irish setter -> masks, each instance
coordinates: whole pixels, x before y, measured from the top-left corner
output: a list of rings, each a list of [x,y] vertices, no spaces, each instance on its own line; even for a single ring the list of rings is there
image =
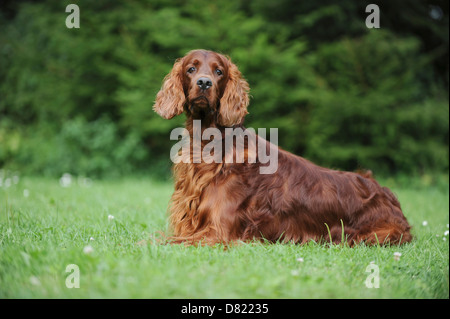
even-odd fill
[[[259,168],[264,164],[256,157],[256,163],[194,162],[195,151],[191,146],[190,161],[174,164],[175,189],[170,204],[170,224],[175,242],[202,243],[210,244],[264,239],[270,242],[285,242],[304,243],[312,240],[319,242],[323,240],[352,245],[363,242],[370,244],[399,244],[411,241],[410,227],[401,209],[399,201],[389,189],[380,186],[372,177],[370,172],[358,173],[339,171],[320,167],[305,159],[280,149],[278,153],[278,169],[272,174],[261,174]],[[249,85],[229,58],[215,52],[195,49],[176,61],[171,72],[165,78],[161,89],[157,95],[153,109],[166,120],[184,112],[187,118],[186,128],[193,141],[193,120],[201,120],[201,130],[216,128],[225,135],[226,128],[244,128],[243,123],[249,101]],[[268,149],[274,145],[259,137]],[[248,156],[248,142],[243,152]],[[202,141],[202,148],[209,141]],[[231,150],[224,150],[223,157]],[[235,144],[231,152],[237,152]]]

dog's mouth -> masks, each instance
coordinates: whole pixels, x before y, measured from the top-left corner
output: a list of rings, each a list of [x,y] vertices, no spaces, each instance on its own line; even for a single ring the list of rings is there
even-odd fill
[[[205,96],[204,95],[200,95],[190,100],[190,103],[188,104],[189,110],[192,116],[197,119],[199,118],[202,119],[213,114],[216,110],[216,106]]]
[[[209,100],[206,96],[202,95],[201,95],[191,100],[191,104],[196,105],[194,106],[199,106],[208,107],[210,105]]]
[[[209,99],[204,95],[200,95],[190,100],[190,109],[193,114],[197,114],[208,112],[206,113],[211,112],[212,108],[212,105]]]

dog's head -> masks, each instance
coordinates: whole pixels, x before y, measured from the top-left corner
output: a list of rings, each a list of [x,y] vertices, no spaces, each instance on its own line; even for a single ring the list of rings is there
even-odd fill
[[[229,127],[241,123],[247,112],[249,101],[248,92],[250,88],[238,69],[227,57],[215,52],[203,50],[195,50],[190,52],[184,57],[177,60],[174,65],[171,72],[165,77],[161,90],[158,92],[153,109],[164,118],[169,119],[180,114],[185,110],[192,118],[201,119],[207,114],[213,114],[218,124]]]

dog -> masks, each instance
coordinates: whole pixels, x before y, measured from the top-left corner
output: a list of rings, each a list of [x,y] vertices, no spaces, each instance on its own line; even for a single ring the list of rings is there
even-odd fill
[[[241,241],[262,240],[272,242],[290,242],[302,244],[312,240],[319,242],[347,243],[350,247],[363,242],[369,245],[380,244],[399,244],[411,241],[410,226],[395,195],[387,188],[380,186],[369,171],[360,173],[339,171],[321,167],[308,160],[278,148],[278,169],[273,174],[260,174],[260,168],[265,165],[257,154],[254,162],[230,163],[225,161],[209,162],[194,162],[195,150],[191,147],[190,161],[175,163],[173,170],[175,188],[170,204],[170,224],[174,242],[214,244]],[[230,58],[216,52],[205,50],[195,50],[176,60],[171,71],[164,80],[153,107],[160,116],[167,119],[186,113],[186,129],[192,142],[194,133],[194,121],[201,120],[201,133],[210,128],[218,129],[224,138],[228,129],[246,129],[243,125],[249,103],[249,85]],[[272,143],[258,136],[258,151],[262,148],[268,149],[275,147]],[[238,151],[235,143],[231,149],[223,149],[222,158]],[[248,142],[243,151],[246,158],[251,156]],[[202,150],[208,141],[201,141]]]

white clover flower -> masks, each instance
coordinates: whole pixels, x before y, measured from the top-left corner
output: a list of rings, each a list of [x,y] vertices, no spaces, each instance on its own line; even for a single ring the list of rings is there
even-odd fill
[[[300,257],[295,260],[302,263],[304,262],[304,258]]]
[[[94,241],[95,239],[92,237],[90,237],[90,241]]]
[[[30,279],[29,278],[31,284],[37,286],[41,285],[41,283],[39,279],[35,276],[31,276]]]
[[[108,215],[108,221],[112,221],[115,217],[112,215]]]
[[[448,236],[449,235],[449,231],[447,229],[444,233],[444,236]]]
[[[91,254],[94,250],[92,246],[88,245],[83,248],[83,252],[86,254]]]
[[[60,178],[59,182],[62,187],[66,188],[71,186],[72,182],[72,175],[68,173],[64,173],[62,177]]]
[[[422,226],[427,226],[428,224],[428,222],[427,221],[423,221],[422,224]]]
[[[394,260],[398,261],[398,259],[399,261],[402,254],[399,252],[394,252]]]

